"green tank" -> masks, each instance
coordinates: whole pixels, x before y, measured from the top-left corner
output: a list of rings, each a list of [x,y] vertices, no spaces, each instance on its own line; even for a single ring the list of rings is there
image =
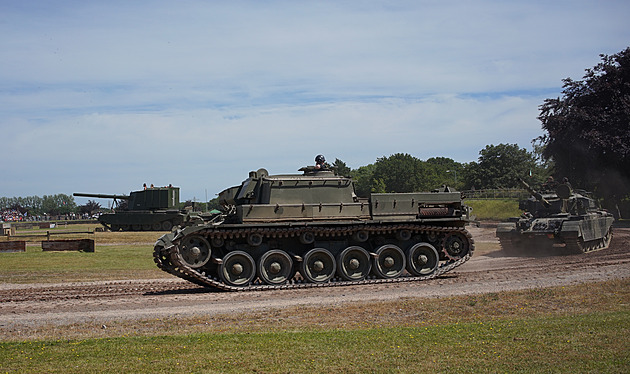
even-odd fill
[[[595,200],[591,198],[587,192],[582,190],[573,190],[568,183],[545,187],[539,192],[531,188],[528,184],[521,180],[522,185],[533,195],[528,199],[520,201],[519,208],[524,211],[523,216],[511,218],[508,222],[499,223],[496,233],[503,251],[509,254],[530,254],[542,252],[544,254],[562,254],[581,253],[608,248],[612,237],[612,226],[614,219],[611,213],[601,209]]]
[[[373,193],[368,199],[355,196],[353,180],[328,170],[317,170],[313,167],[304,167],[301,174],[287,175],[269,175],[265,169],[251,172],[241,184],[222,191],[218,198],[222,206],[221,213],[192,216],[176,229],[158,239],[154,248],[154,259],[158,267],[164,271],[202,286],[231,291],[314,287],[425,280],[441,275],[466,262],[474,251],[474,242],[467,229],[469,208],[462,204],[462,194],[445,187],[434,192],[402,193]]]
[[[178,209],[179,203],[179,187],[163,187],[153,188],[154,187],[132,192],[128,195],[117,195],[82,193],[74,193],[73,196],[112,199],[116,202],[123,199],[127,202],[126,207],[116,208],[113,213],[102,214],[98,219],[101,224],[112,231],[170,231],[172,227],[183,223],[189,215],[188,211]]]

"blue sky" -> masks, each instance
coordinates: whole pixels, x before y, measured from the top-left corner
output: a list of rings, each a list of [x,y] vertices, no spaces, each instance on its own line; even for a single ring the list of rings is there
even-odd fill
[[[354,169],[395,153],[407,153],[424,160],[433,157],[448,157],[460,162],[476,161],[479,151],[489,144],[510,143],[531,149],[531,140],[543,133],[536,115],[544,99],[560,96],[563,78],[581,79],[585,70],[600,62],[599,53],[614,54],[630,45],[630,1],[246,1],[0,1],[0,132],[2,159],[0,166],[0,196],[25,196],[80,192],[123,193],[139,189],[143,183],[180,186],[182,200],[211,198],[221,190],[241,182],[250,170],[266,167],[272,174],[297,172],[299,167],[312,164],[315,154],[324,154],[330,162],[338,157]]]

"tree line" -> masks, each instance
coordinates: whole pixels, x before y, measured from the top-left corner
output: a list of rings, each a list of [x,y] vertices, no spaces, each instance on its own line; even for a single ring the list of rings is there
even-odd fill
[[[27,214],[31,216],[42,216],[46,215],[50,216],[69,215],[67,214],[77,213],[77,206],[72,195],[61,194],[45,195],[42,197],[37,196],[19,197],[0,197],[0,211],[13,210],[18,212],[23,215]]]
[[[430,158],[424,161],[405,153],[399,153],[389,156],[378,158],[375,163],[353,169],[349,168],[344,161],[337,159],[332,165],[338,174],[352,177],[357,181],[355,186],[357,195],[361,197],[368,197],[370,193],[429,191],[445,185],[461,190],[500,188],[521,188],[519,178],[527,179],[534,184],[540,184],[551,172],[550,167],[532,152],[515,144],[488,145],[480,151],[478,161],[467,163],[457,162],[450,158],[442,157]]]

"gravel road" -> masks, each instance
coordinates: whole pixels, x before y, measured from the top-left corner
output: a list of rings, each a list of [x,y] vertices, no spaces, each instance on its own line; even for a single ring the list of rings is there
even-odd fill
[[[583,283],[630,277],[630,228],[616,228],[610,249],[580,255],[507,257],[502,254],[494,234],[495,228],[491,225],[469,228],[477,244],[477,250],[471,260],[448,274],[429,281],[342,287],[232,293],[209,291],[176,278],[166,279],[107,282],[20,285],[6,284],[0,285],[0,334],[21,330],[35,329],[42,326],[61,326],[96,321],[105,325],[111,321],[148,319],[183,316],[187,317],[262,311],[294,306],[341,305],[345,303],[412,298],[435,297],[474,294]]]

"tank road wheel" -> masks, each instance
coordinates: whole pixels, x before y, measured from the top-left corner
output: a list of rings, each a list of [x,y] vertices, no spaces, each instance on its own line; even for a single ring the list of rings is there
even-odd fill
[[[161,230],[166,231],[171,231],[173,224],[169,221],[168,220],[166,221],[161,222]]]
[[[151,230],[154,231],[160,231],[161,227],[161,224],[158,222],[156,222],[151,225]]]
[[[350,281],[359,281],[365,279],[371,269],[371,263],[369,254],[366,250],[359,246],[350,246],[343,250],[338,257],[337,264],[339,275],[344,279]]]
[[[300,268],[300,274],[308,281],[314,283],[324,283],[330,280],[335,275],[336,262],[334,257],[328,250],[321,248],[313,248],[304,255]]]
[[[261,256],[258,262],[258,275],[264,283],[272,285],[278,285],[283,284],[293,277],[293,262],[290,256],[285,252],[281,250],[273,250],[265,253]]]
[[[377,249],[376,254],[377,252],[378,257],[374,259],[374,266],[373,268],[376,274],[380,278],[395,278],[401,275],[405,269],[406,263],[405,256],[402,250],[398,246],[391,244],[386,244]]]
[[[438,268],[439,262],[439,255],[435,247],[428,243],[423,242],[416,244],[409,249],[407,253],[407,269],[409,273],[415,276],[423,276],[432,274]]]
[[[226,284],[233,286],[246,286],[253,280],[256,274],[256,266],[252,257],[244,251],[233,251],[225,255],[219,269],[219,275]]]
[[[204,237],[196,235],[184,238],[179,245],[179,255],[185,264],[186,264],[192,268],[199,268],[205,265],[211,259],[211,248],[209,243]]]
[[[468,240],[464,234],[457,232],[453,232],[448,234],[447,234],[443,242],[444,251],[447,257],[454,260],[458,260],[464,257],[469,253],[470,249],[470,245]]]

